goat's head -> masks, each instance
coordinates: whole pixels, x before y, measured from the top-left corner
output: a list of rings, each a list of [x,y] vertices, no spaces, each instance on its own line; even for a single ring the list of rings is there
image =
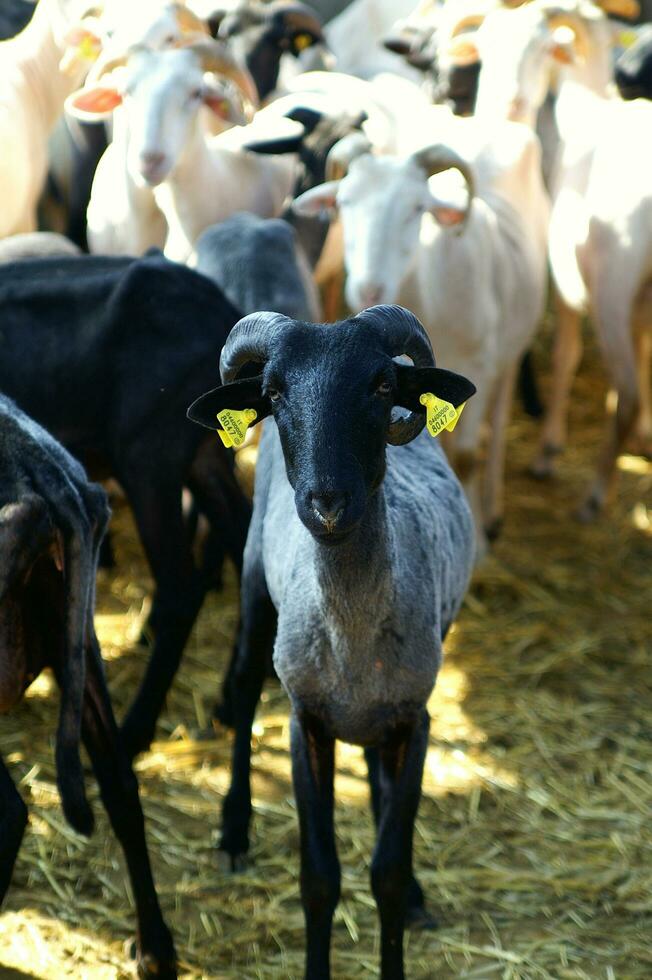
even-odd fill
[[[299,214],[311,214],[337,209],[343,226],[346,274],[346,298],[351,309],[357,310],[372,304],[396,302],[401,285],[415,260],[424,213],[430,213],[440,225],[463,229],[468,216],[473,194],[473,178],[469,167],[450,147],[435,145],[404,158],[377,157],[365,152],[352,160],[347,174],[340,181],[330,181],[301,195],[292,205]],[[445,198],[434,193],[428,180],[435,175],[451,169],[459,170],[466,184],[466,200],[462,202],[463,188],[456,188]]]
[[[224,85],[226,79],[236,86],[244,103],[250,105],[256,101],[256,91],[248,72],[240,67],[223,44],[207,39],[182,48],[156,51],[138,47],[109,65],[111,73],[107,79],[99,79],[95,86],[82,89],[67,100],[67,110],[81,118],[99,118],[120,105],[124,107],[128,138],[128,165],[130,173],[137,182],[155,185],[165,179],[178,163],[195,127],[200,107],[205,106],[226,123],[246,121],[231,92]],[[116,79],[120,65],[125,62],[124,74]]]
[[[273,313],[256,313],[243,318],[233,329],[223,349],[220,364],[223,386],[199,398],[189,409],[189,418],[214,429],[218,411],[254,409],[257,420],[272,414],[278,427],[288,479],[294,491],[297,514],[312,535],[319,540],[334,545],[345,539],[360,522],[385,473],[385,444],[403,445],[418,436],[425,423],[425,411],[419,400],[422,393],[433,392],[458,406],[476,390],[467,379],[436,367],[429,339],[416,316],[399,306],[378,306],[336,324],[308,324]],[[237,379],[254,364],[261,374]],[[400,354],[412,358],[413,365],[395,363]],[[397,418],[391,413],[399,406],[409,413]]]
[[[263,3],[258,0],[245,0],[228,10],[216,10],[209,19],[212,31],[220,38],[228,42],[242,62],[246,64],[256,84],[261,102],[277,87],[281,55],[287,53],[299,57],[305,50],[315,45],[325,43],[320,21],[317,15],[310,7],[292,0],[274,0],[270,3]]]
[[[536,0],[513,9],[496,9],[488,13],[472,42],[460,40],[458,49],[453,45],[452,58],[468,59],[471,55],[470,44],[475,48],[475,56],[482,60],[476,105],[476,115],[511,119],[532,125],[550,87],[554,70],[573,74],[577,80],[596,88],[606,87],[611,78],[611,47],[616,34],[601,8],[588,0]],[[603,0],[605,9],[619,8],[626,15],[631,16],[633,0]]]

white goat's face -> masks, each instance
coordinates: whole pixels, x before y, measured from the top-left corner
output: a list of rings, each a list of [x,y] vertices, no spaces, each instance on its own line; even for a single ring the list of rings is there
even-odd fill
[[[401,284],[411,267],[418,246],[422,217],[432,204],[425,172],[411,160],[365,156],[352,161],[348,175],[341,181],[337,195],[337,202],[343,227],[346,274],[346,300],[351,309],[356,312],[371,305],[396,302]]]
[[[159,52],[140,51],[130,62],[128,78],[125,88],[123,101],[129,135],[128,156],[128,168],[136,183],[154,186],[162,182],[175,167],[188,143],[206,94],[203,72],[196,55],[186,50],[168,50]]]
[[[477,33],[476,38],[481,60],[481,67],[475,113],[479,116],[490,116],[533,124],[538,110],[544,101],[549,87],[553,58],[561,55],[561,48],[542,13],[528,5],[511,10],[497,10],[489,14]]]

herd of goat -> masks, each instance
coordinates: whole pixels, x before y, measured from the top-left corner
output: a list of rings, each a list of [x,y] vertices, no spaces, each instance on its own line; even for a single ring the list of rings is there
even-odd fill
[[[216,717],[235,729],[231,785],[224,802],[220,852],[230,870],[241,867],[249,846],[251,729],[271,661],[290,699],[292,772],[299,818],[307,980],[330,977],[330,934],[341,883],[333,824],[335,739],[364,746],[377,834],[370,874],[381,925],[381,977],[402,980],[404,926],[431,921],[412,864],[412,841],[428,735],[427,703],[441,660],[442,642],[462,603],[474,563],[485,555],[503,520],[506,432],[514,389],[548,301],[548,272],[558,313],[551,390],[532,473],[547,478],[565,442],[570,391],[581,353],[581,318],[590,314],[616,401],[593,479],[576,514],[583,522],[599,518],[614,480],[616,458],[626,445],[652,453],[652,103],[652,29],[626,23],[639,15],[636,0],[534,0],[521,5],[475,0],[354,0],[324,26],[317,10],[291,0],[233,0],[227,4],[108,0],[91,7],[72,0],[8,0],[0,17],[0,257],[0,711],[10,711],[43,668],[51,667],[61,691],[55,762],[63,811],[74,830],[89,835],[94,821],[85,794],[80,742],[89,754],[106,810],[125,854],[137,910],[139,975],[176,977],[175,949],[155,893],[132,759],[148,747],[206,592],[219,586],[227,556],[241,577],[241,618]],[[119,486],[128,501],[155,583],[145,637],[152,645],[144,679],[120,728],[115,723],[94,625],[97,562],[110,560],[108,494],[86,476]],[[0,901],[7,891],[27,819],[26,808],[0,758]],[[238,480],[232,448],[266,417],[258,447],[253,509]],[[343,294],[352,316],[338,321]]]

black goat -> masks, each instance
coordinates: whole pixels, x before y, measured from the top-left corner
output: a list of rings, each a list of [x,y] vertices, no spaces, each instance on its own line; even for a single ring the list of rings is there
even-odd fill
[[[171,263],[157,253],[137,260],[101,257],[60,258],[8,264],[0,268],[0,321],[2,336],[0,388],[58,438],[100,478],[112,476],[121,484],[128,498],[156,584],[150,621],[155,640],[146,675],[123,725],[123,738],[130,757],[147,747],[153,737],[156,722],[207,588],[214,583],[226,551],[240,570],[250,508],[233,475],[232,458],[215,438],[205,437],[185,420],[186,404],[201,386],[211,382],[226,336],[239,315],[216,285],[188,268]],[[184,523],[181,498],[183,486],[188,487],[211,526],[201,562],[194,562],[190,530]]]
[[[96,571],[99,545],[110,517],[106,497],[101,488],[88,482],[81,466],[55,440],[4,396],[0,400],[0,713],[9,711],[44,668],[51,666],[62,692],[56,744],[57,779],[65,816],[76,831],[88,835],[93,830],[93,816],[85,795],[83,773],[79,753],[80,736],[87,748],[109,818],[125,854],[137,909],[140,977],[176,978],[175,953],[172,939],[162,917],[151,873],[136,779],[122,747],[105,682],[102,660],[93,622]],[[9,772],[0,758],[0,903],[6,894],[27,819],[27,809],[13,783]]]
[[[209,19],[210,32],[215,36],[227,40],[246,65],[256,84],[261,102],[277,87],[281,56],[287,52],[297,57],[307,48],[324,41],[320,20],[311,8],[301,3],[276,0],[270,3],[263,3],[258,0],[242,0],[236,6],[229,9],[216,9]]]

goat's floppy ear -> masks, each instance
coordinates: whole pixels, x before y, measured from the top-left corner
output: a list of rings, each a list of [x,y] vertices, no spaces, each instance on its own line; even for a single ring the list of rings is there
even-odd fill
[[[297,214],[305,216],[314,216],[325,213],[327,214],[335,212],[337,208],[336,198],[340,180],[333,180],[322,184],[303,193],[292,202],[291,209]]]
[[[271,404],[268,397],[262,394],[262,375],[251,378],[246,378],[215,388],[196,399],[187,410],[187,418],[205,427],[215,431],[222,427],[217,417],[218,413],[224,410],[232,410],[240,412],[252,409],[256,412],[256,418],[248,424],[255,424],[271,413]]]
[[[116,88],[99,84],[88,88],[84,87],[71,94],[65,101],[65,111],[71,116],[82,121],[91,122],[96,122],[110,117],[114,109],[122,103],[122,96]]]
[[[422,394],[431,393],[457,408],[469,399],[476,391],[475,385],[463,376],[448,370],[434,367],[420,368],[404,365],[396,364],[397,380],[397,390],[394,403],[409,410],[423,413],[425,409],[420,400]]]

